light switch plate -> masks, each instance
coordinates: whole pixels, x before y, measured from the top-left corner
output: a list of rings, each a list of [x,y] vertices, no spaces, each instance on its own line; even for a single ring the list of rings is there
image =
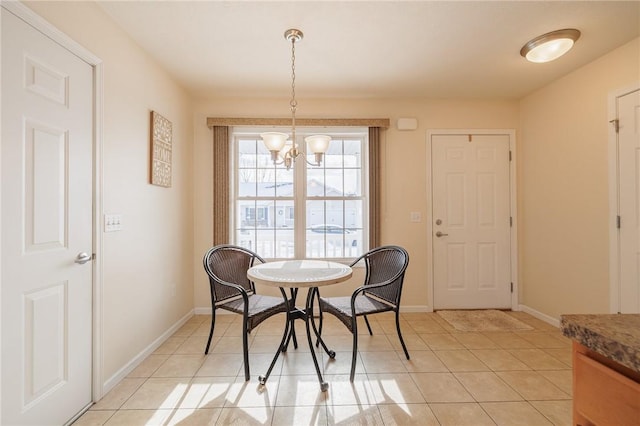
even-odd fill
[[[104,232],[113,232],[122,230],[123,221],[121,214],[104,214]]]
[[[410,221],[413,222],[421,222],[421,213],[419,212],[411,212],[410,217]]]

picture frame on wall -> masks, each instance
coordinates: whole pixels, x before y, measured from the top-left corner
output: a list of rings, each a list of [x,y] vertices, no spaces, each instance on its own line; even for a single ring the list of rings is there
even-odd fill
[[[150,183],[154,185],[165,187],[171,187],[172,179],[172,123],[162,115],[155,111],[151,111],[151,150]]]

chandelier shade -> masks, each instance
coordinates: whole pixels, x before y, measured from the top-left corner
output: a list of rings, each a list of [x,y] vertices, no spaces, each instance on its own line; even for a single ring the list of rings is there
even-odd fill
[[[327,150],[331,140],[330,136],[324,135],[314,135],[305,137],[305,141],[308,145],[310,151],[314,154],[317,165],[320,165],[324,154]]]
[[[275,132],[265,132],[260,135],[263,140],[265,147],[270,151],[281,151],[284,146],[289,136],[289,135],[285,133]]]

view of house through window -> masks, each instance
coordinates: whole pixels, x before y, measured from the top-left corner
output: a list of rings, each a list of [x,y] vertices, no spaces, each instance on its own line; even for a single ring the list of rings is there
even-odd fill
[[[340,133],[322,129],[322,134],[328,134],[333,138],[320,166],[315,165],[313,154],[308,158],[314,165],[307,164],[304,155],[299,156],[291,169],[287,170],[283,164],[274,164],[260,137],[260,131],[246,131],[234,128],[232,175],[234,200],[233,204],[233,233],[234,243],[252,250],[266,258],[330,258],[334,259],[355,258],[366,251],[367,237],[365,230],[368,217],[366,195],[367,129],[358,129]],[[320,132],[309,132],[305,129],[297,129],[296,141],[301,152],[306,150],[304,136]]]

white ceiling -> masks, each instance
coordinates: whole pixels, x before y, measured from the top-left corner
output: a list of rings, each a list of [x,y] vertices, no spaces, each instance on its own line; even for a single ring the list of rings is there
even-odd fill
[[[298,97],[405,98],[494,98],[517,99],[580,67],[640,35],[640,1],[279,1],[99,1],[100,5],[132,38],[193,95],[199,98],[222,97],[288,97],[290,93],[291,46],[282,35],[287,28],[298,28],[304,32],[304,39],[296,45],[296,93]],[[572,50],[562,58],[547,64],[528,63],[518,52],[528,40],[547,32],[564,28],[578,28],[583,34]]]

